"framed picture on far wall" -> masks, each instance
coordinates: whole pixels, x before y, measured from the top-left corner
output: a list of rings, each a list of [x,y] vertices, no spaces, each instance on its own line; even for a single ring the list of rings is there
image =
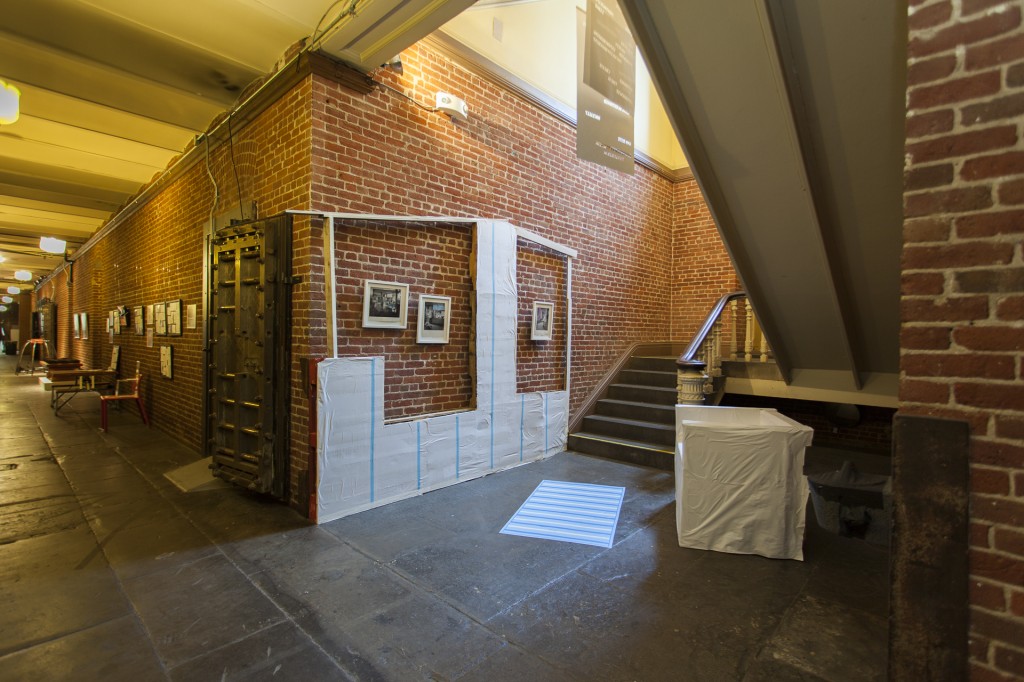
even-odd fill
[[[134,330],[136,335],[144,335],[145,327],[144,306],[135,306],[133,309],[133,314]]]
[[[451,300],[449,296],[420,295],[418,303],[417,330],[417,343],[430,344],[444,344],[449,342],[449,330],[451,306]]]
[[[81,338],[80,325],[80,319],[77,313],[72,315],[73,327],[73,336],[76,340]]]
[[[370,328],[395,328],[404,329],[407,323],[408,291],[408,285],[398,283],[366,280],[364,287],[363,314],[362,326]]]
[[[533,303],[533,310],[531,330],[531,340],[538,341],[552,340],[552,335],[554,304],[550,302],[543,302],[539,301]]]
[[[88,328],[88,314],[84,312],[79,313],[80,317],[81,339],[89,339]]]

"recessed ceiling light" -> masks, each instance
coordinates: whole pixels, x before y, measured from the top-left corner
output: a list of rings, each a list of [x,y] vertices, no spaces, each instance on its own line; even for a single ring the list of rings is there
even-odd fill
[[[32,275],[31,271],[25,270],[17,270],[13,273],[16,280],[23,281],[29,281],[32,279]]]

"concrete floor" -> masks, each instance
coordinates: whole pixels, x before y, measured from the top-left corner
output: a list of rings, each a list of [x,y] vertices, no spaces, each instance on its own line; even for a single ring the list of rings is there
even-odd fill
[[[112,414],[110,434],[99,432],[98,400],[79,395],[55,417],[36,378],[15,375],[13,358],[1,357],[0,370],[0,680],[538,680],[881,681],[886,667],[887,552],[870,544],[825,533],[808,521],[804,563],[682,549],[675,542],[673,482],[669,473],[569,453],[316,527],[288,508],[230,488],[183,494],[162,475],[198,457],[127,412]],[[545,478],[625,486],[627,491],[613,549],[497,534],[538,483]]]

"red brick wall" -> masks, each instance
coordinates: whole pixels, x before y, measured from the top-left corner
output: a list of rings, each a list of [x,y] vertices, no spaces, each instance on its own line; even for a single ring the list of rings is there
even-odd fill
[[[36,293],[36,299],[51,296],[59,306],[58,346],[60,354],[76,357],[87,367],[108,366],[112,345],[105,329],[107,312],[120,304],[130,308],[181,298],[183,323],[188,304],[202,310],[203,230],[212,210],[214,194],[205,163],[199,163],[169,184],[107,236],[74,261],[72,288],[66,287],[66,272],[54,277]],[[292,90],[242,130],[234,129],[235,158],[244,202],[257,201],[261,214],[269,215],[308,204],[309,134],[309,80]],[[131,374],[138,362],[144,375],[143,391],[153,425],[200,452],[202,429],[203,344],[201,324],[195,329],[183,329],[183,336],[155,336],[153,348],[146,348],[146,336],[136,336],[132,327],[124,328],[112,343],[120,346],[120,376]],[[210,166],[221,192],[217,215],[238,205],[238,193],[227,145],[221,145],[211,155]],[[71,313],[89,313],[89,340],[72,339]],[[173,346],[174,378],[166,379],[159,375],[159,346]],[[225,141],[225,128],[216,137]]]
[[[319,76],[310,77],[247,126],[233,128],[237,185],[227,144],[216,147],[209,162],[221,197],[216,208],[205,164],[199,164],[161,190],[150,202],[77,261],[74,284],[61,308],[61,348],[92,366],[107,364],[111,346],[102,330],[106,311],[118,304],[131,307],[180,297],[184,306],[201,303],[202,233],[211,212],[221,214],[237,206],[240,191],[247,218],[254,200],[263,216],[305,206],[331,211],[466,216],[505,219],[580,250],[574,265],[574,309],[572,409],[576,408],[615,359],[633,342],[671,339],[704,314],[720,293],[734,287],[735,277],[719,272],[724,252],[693,182],[675,187],[665,178],[640,166],[631,177],[575,158],[575,129],[422,47],[403,53],[404,75],[376,74],[425,103],[439,90],[453,91],[471,103],[471,121],[459,125],[384,89],[362,96]],[[351,247],[361,260],[342,276],[341,347],[353,351],[394,353],[388,416],[397,417],[470,404],[472,381],[467,351],[469,266],[466,237],[420,230],[387,240],[392,278],[411,279],[415,291],[430,290],[453,295],[453,341],[446,347],[417,347],[412,322],[403,334],[363,329],[356,321],[354,282],[371,274],[372,241],[363,227],[358,245],[339,241],[339,253]],[[322,220],[297,216],[294,227],[294,274],[303,279],[293,290],[293,355],[291,432],[294,504],[303,509],[300,480],[307,472],[311,418],[307,376],[298,360],[327,354]],[[200,330],[186,330],[184,336],[156,340],[174,345],[175,379],[159,378],[158,350],[127,330],[120,335],[122,371],[140,361],[147,380],[145,389],[154,424],[199,451],[202,378]],[[565,260],[529,246],[520,250],[522,306],[542,297],[556,302],[556,339],[543,345],[526,342],[529,314],[520,310],[519,384],[526,390],[561,388],[564,381]],[[69,312],[90,312],[90,340],[70,341]],[[432,275],[437,247],[448,254],[445,273]],[[681,251],[703,254],[679,270],[672,264]],[[415,397],[398,388],[397,379],[418,381]],[[51,282],[50,297],[63,285],[60,276]],[[445,370],[425,375],[427,364]]]
[[[723,294],[741,289],[736,273],[696,181],[691,179],[676,184],[674,190],[676,231],[673,246],[673,261],[672,292],[673,296],[672,339],[688,343],[699,329],[713,306]],[[727,312],[724,328],[729,329],[730,316]]]
[[[403,52],[403,76],[380,72],[374,74],[428,105],[438,90],[450,91],[469,102],[470,122],[457,124],[440,114],[430,113],[391,91],[379,89],[369,95],[358,95],[317,76],[313,85],[314,135],[313,207],[334,211],[501,218],[579,250],[580,258],[574,263],[573,378],[570,406],[575,409],[612,363],[634,341],[666,340],[670,337],[673,227],[673,186],[668,180],[639,166],[632,177],[576,159],[574,129],[497,86],[473,75],[420,45]]]
[[[336,224],[338,356],[383,356],[385,360],[384,419],[393,419],[473,407],[474,382],[470,367],[470,339],[473,320],[470,266],[473,243],[472,226],[467,224],[408,224],[358,221]],[[365,280],[393,282],[409,285],[407,323],[404,329],[362,328]],[[419,344],[417,338],[419,297],[425,294],[451,297],[448,344]]]
[[[963,419],[971,426],[971,679],[984,680],[1024,679],[1024,384],[1024,327],[1024,274],[1021,245],[1024,228],[1024,146],[1020,140],[1024,118],[1024,34],[1021,2],[964,1],[910,1],[903,277],[903,311],[900,401],[902,413]]]
[[[567,321],[566,290],[567,258],[519,237],[517,241],[517,274],[518,308],[516,369],[517,373],[517,391],[522,393],[565,389],[566,327]],[[552,339],[545,341],[531,341],[533,304],[539,301],[554,303],[554,314],[552,324]],[[616,323],[613,319],[606,322],[610,327]]]

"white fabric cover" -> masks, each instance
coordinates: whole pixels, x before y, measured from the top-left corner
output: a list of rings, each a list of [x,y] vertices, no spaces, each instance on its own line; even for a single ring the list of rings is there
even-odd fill
[[[813,430],[769,409],[691,406],[677,405],[677,445],[675,457],[676,515],[679,546],[776,558],[801,560],[808,486],[803,470],[805,448],[812,442]]]

